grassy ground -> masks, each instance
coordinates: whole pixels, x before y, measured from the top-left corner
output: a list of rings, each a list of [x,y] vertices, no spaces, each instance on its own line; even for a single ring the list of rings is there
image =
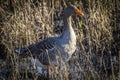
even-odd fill
[[[95,79],[102,80],[118,80],[120,79],[119,68],[120,62],[119,64],[120,48],[120,40],[119,42],[120,36],[120,24],[119,26],[120,19],[119,21],[120,13],[119,15],[120,1],[118,0],[103,0],[105,1],[97,0],[86,0],[88,1],[80,0],[82,1],[76,0],[69,0],[86,14],[85,15],[84,17],[74,16],[73,19],[73,25],[75,32],[77,36],[77,49],[71,60],[67,63],[66,62],[67,69],[65,70],[60,71],[58,75],[59,79],[61,78],[61,80],[65,79],[65,78],[64,74],[68,74],[69,79],[72,80],[97,80]],[[62,17],[62,11],[68,2],[67,0],[34,0],[0,0],[0,40],[1,44],[0,55],[0,80],[27,80],[31,79],[36,80],[36,79],[40,80],[44,79],[38,74],[28,74],[29,72],[29,67],[26,68],[28,69],[22,70],[20,64],[28,61],[28,59],[24,59],[21,61],[18,60],[18,56],[14,54],[14,49],[24,47],[28,45],[36,42],[43,39],[47,38],[47,37],[56,35],[56,33],[60,33],[62,26],[58,26],[61,21]],[[57,28],[60,27],[60,30]],[[32,78],[30,77],[33,76]]]

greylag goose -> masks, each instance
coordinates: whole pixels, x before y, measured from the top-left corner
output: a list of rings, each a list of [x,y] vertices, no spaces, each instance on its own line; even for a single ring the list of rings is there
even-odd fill
[[[61,35],[60,36],[50,37],[41,41],[40,41],[25,48],[17,49],[14,51],[17,53],[19,53],[19,57],[22,58],[27,56],[31,56],[32,55],[39,63],[43,65],[54,66],[58,66],[60,64],[60,60],[63,63],[65,63],[70,59],[72,54],[73,54],[76,49],[76,36],[71,24],[71,15],[75,15],[76,14],[80,15],[84,15],[82,11],[79,10],[79,9],[72,5],[69,5],[63,12],[63,21],[65,29]]]

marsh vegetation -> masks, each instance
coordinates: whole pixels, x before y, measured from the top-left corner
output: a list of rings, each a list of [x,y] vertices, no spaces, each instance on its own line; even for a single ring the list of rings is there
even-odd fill
[[[0,0],[0,55],[0,80],[38,80],[36,79],[41,80],[45,79],[38,74],[29,74],[30,72],[29,66],[24,69],[20,66],[28,64],[28,59],[18,60],[18,55],[14,54],[14,49],[28,46],[28,45],[39,41],[51,36],[54,36],[60,34],[63,28],[61,24],[62,18],[62,12],[67,4],[68,4],[68,1],[72,3],[72,4],[76,6],[84,12],[84,17],[77,16],[73,16],[73,21],[72,21],[75,32],[77,36],[77,49],[71,59],[68,63],[66,63],[67,70],[64,70],[60,71],[58,75],[53,77],[52,79],[57,78],[61,80],[65,79],[64,73],[68,74],[69,80],[119,80],[120,78],[120,68],[119,70],[120,61],[119,63],[120,57],[120,23],[120,5],[120,1],[119,0]]]

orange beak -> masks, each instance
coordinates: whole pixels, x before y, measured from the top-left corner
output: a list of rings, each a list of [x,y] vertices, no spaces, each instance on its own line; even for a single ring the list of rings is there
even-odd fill
[[[78,9],[76,9],[76,13],[79,15],[84,15],[84,13]]]

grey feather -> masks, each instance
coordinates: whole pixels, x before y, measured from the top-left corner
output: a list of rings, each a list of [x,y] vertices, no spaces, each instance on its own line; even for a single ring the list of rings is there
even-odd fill
[[[23,57],[24,56],[31,56],[27,54],[33,54],[31,55],[35,57],[34,58],[40,59],[38,60],[44,65],[51,65],[55,66],[60,64],[60,62],[66,63],[64,62],[66,62],[70,59],[72,54],[75,52],[76,46],[76,36],[71,24],[71,18],[70,16],[75,13],[75,9],[73,6],[66,8],[64,12],[63,21],[65,29],[64,30],[60,36],[47,38],[47,39],[40,41],[34,44],[28,46],[28,47],[20,49],[21,50],[17,50],[15,51],[21,54],[19,56]],[[70,14],[67,14],[68,13]]]

